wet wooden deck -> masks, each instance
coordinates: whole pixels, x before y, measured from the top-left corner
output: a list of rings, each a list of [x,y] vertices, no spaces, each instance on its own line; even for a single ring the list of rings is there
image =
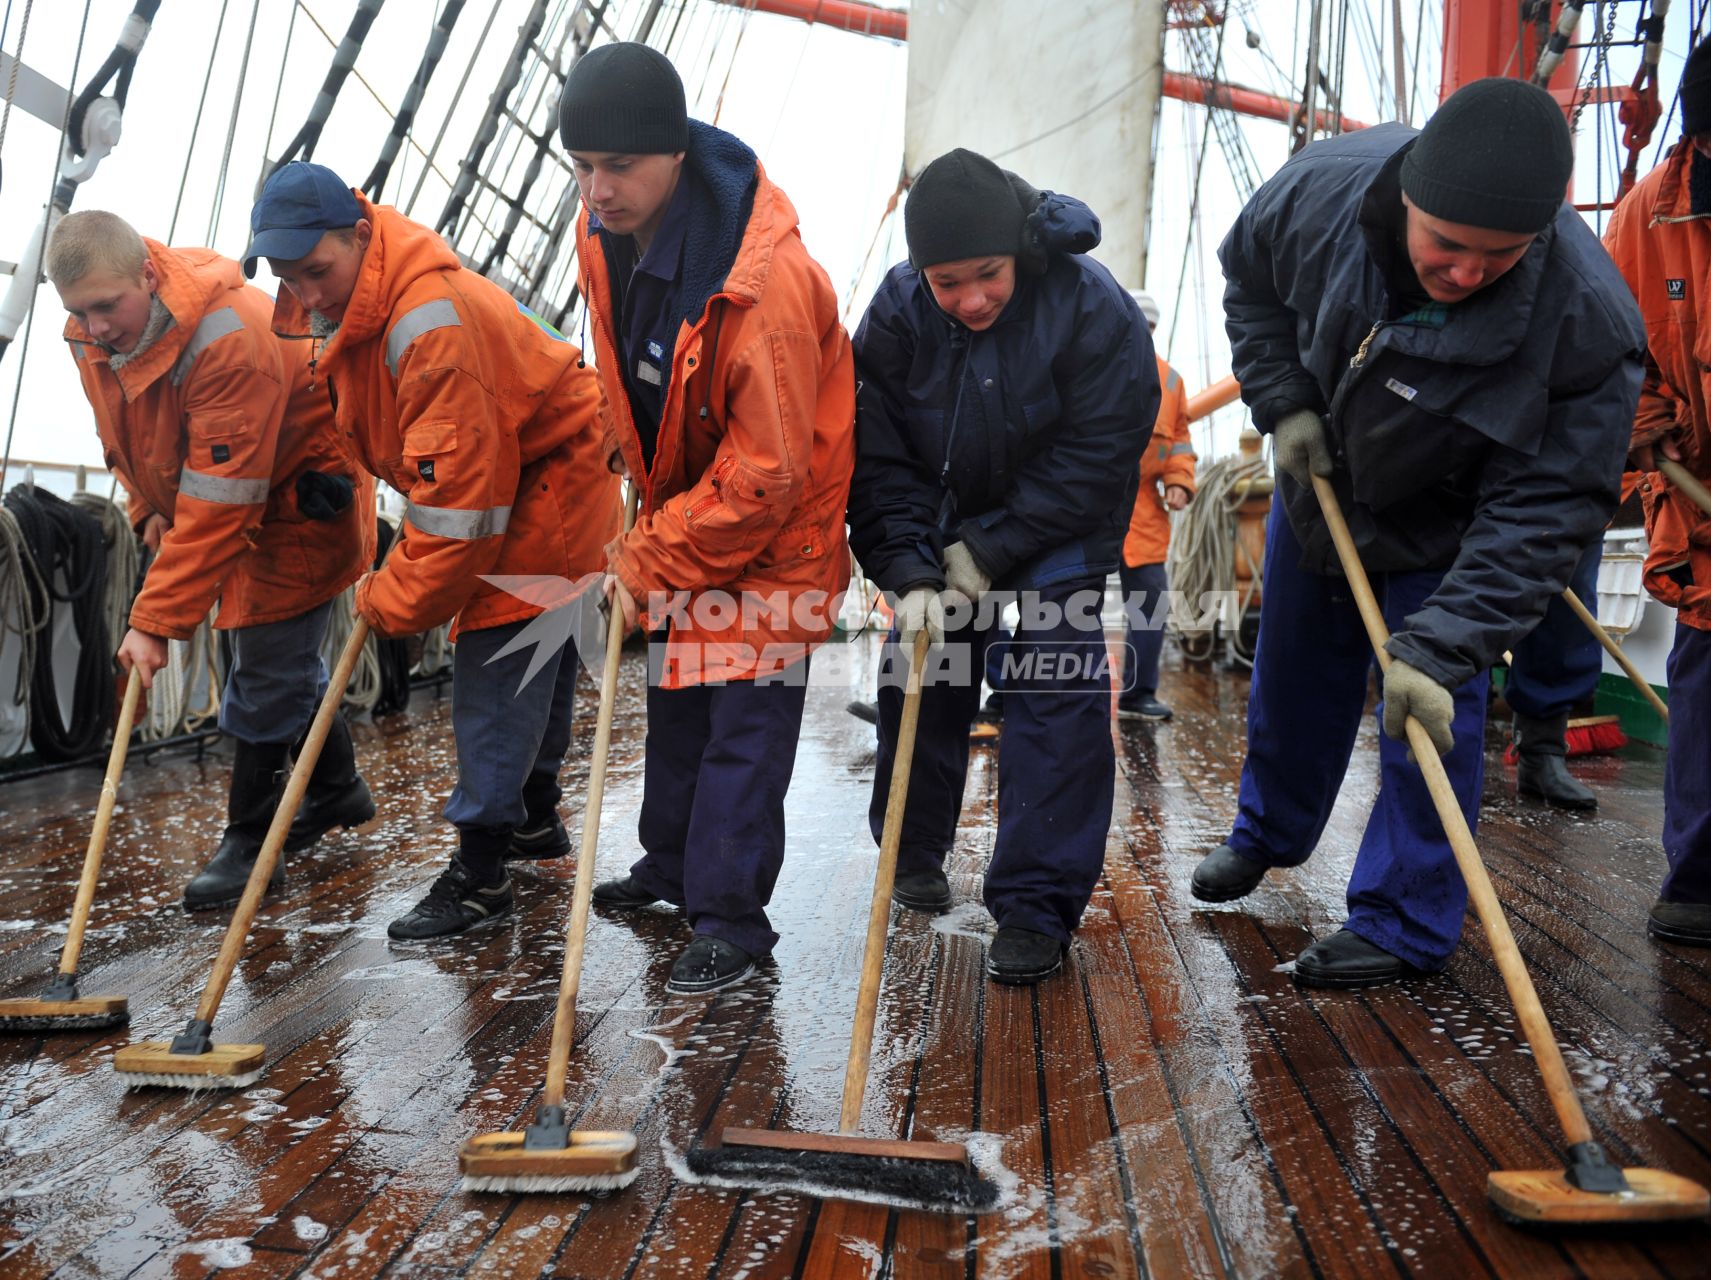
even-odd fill
[[[544,1065],[572,869],[568,861],[517,871],[518,915],[445,945],[393,947],[383,930],[438,870],[450,844],[436,811],[452,775],[448,703],[421,696],[409,713],[355,730],[382,820],[292,863],[289,896],[265,910],[217,1023],[219,1039],[266,1042],[266,1075],[241,1093],[125,1092],[110,1063],[117,1045],[173,1033],[192,1009],[224,922],[182,913],[177,896],[221,828],[226,768],[221,757],[132,759],[85,959],[83,991],[130,996],[130,1032],[0,1039],[0,1274],[11,1277],[480,1275],[592,1277],[1691,1276],[1711,1271],[1711,1233],[1701,1226],[1541,1237],[1500,1224],[1484,1200],[1487,1170],[1557,1165],[1555,1124],[1476,926],[1445,976],[1377,993],[1304,994],[1282,966],[1343,916],[1342,892],[1375,779],[1369,726],[1325,842],[1312,862],[1235,907],[1200,909],[1187,892],[1196,857],[1226,833],[1243,749],[1244,678],[1180,668],[1169,655],[1164,689],[1175,723],[1120,730],[1118,800],[1105,874],[1064,974],[1030,991],[987,984],[978,878],[992,846],[996,755],[977,750],[951,877],[962,906],[939,920],[896,915],[865,1122],[870,1134],[994,1135],[1015,1184],[1002,1211],[976,1219],[689,1186],[673,1175],[680,1152],[712,1124],[833,1128],[874,852],[863,822],[872,769],[871,730],[841,709],[861,680],[812,691],[789,810],[792,843],[772,915],[784,941],[759,979],[714,999],[668,996],[663,979],[687,932],[672,912],[593,921],[569,1091],[581,1127],[635,1127],[644,1169],[631,1189],[608,1197],[467,1195],[458,1190],[458,1143],[531,1114]],[[1661,755],[1647,748],[1575,765],[1603,802],[1592,821],[1518,804],[1493,748],[1481,842],[1601,1137],[1617,1157],[1711,1182],[1711,954],[1653,947],[1642,927],[1658,879]],[[30,994],[53,969],[99,779],[88,771],[0,788],[0,994]],[[610,873],[629,862],[640,786],[640,662],[632,660],[618,726],[601,864]],[[594,695],[584,686],[566,810],[576,827]]]

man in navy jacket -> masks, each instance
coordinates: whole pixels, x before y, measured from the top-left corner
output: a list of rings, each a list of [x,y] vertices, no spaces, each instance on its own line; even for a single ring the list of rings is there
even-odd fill
[[[1533,627],[1613,513],[1641,376],[1645,336],[1630,295],[1593,234],[1563,201],[1574,158],[1563,114],[1547,92],[1516,79],[1485,79],[1458,90],[1420,132],[1390,124],[1308,146],[1253,196],[1221,247],[1234,370],[1259,428],[1273,435],[1280,476],[1265,549],[1266,590],[1249,705],[1249,744],[1234,831],[1195,870],[1194,895],[1217,902],[1251,893],[1269,868],[1300,865],[1314,850],[1336,799],[1363,711],[1371,653],[1309,480],[1329,477],[1386,614],[1393,663],[1383,681],[1380,791],[1350,881],[1346,927],[1300,954],[1294,978],[1306,986],[1363,987],[1442,968],[1459,940],[1467,894],[1428,793],[1401,740],[1407,715],[1420,719],[1438,748],[1470,826],[1481,795],[1487,668]]]

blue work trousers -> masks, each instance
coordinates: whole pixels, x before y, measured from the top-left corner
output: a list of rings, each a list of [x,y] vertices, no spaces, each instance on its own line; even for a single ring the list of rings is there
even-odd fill
[[[221,732],[250,743],[295,743],[304,735],[325,693],[330,675],[320,653],[334,601],[329,600],[295,617],[232,630],[233,659],[221,700],[218,721]]]
[[[520,827],[532,827],[553,815],[561,795],[559,772],[570,741],[578,656],[574,642],[567,640],[525,684],[524,679],[537,647],[528,641],[509,653],[500,654],[533,620],[459,633],[453,658],[452,716],[459,775],[444,810],[444,817],[460,830],[499,838]]]
[[[964,794],[971,723],[979,704],[980,676],[995,641],[1003,646],[994,663],[1003,669],[1004,719],[998,763],[998,831],[984,886],[984,902],[999,926],[1029,929],[1067,942],[1083,913],[1102,870],[1114,794],[1115,759],[1110,727],[1110,658],[1098,620],[1104,580],[1087,578],[1051,587],[1025,597],[1013,639],[1001,640],[995,607],[947,632],[946,645],[931,652],[922,697],[897,867],[898,875],[939,868],[954,841]],[[882,654],[875,784],[870,807],[870,827],[876,841],[881,837],[901,713],[907,660],[894,629]],[[1034,616],[1029,600],[1038,600],[1042,613]]]
[[[666,689],[651,681],[647,693],[648,722],[644,763],[644,793],[637,833],[645,855],[630,868],[634,880],[660,898],[683,906],[693,931],[722,939],[757,957],[770,954],[778,940],[765,912],[782,865],[785,849],[785,801],[793,771],[805,700],[809,667],[807,659],[768,679]]]
[[[1237,853],[1270,867],[1296,866],[1308,860],[1322,834],[1348,769],[1375,658],[1346,580],[1302,570],[1300,546],[1279,503],[1268,520],[1264,592],[1248,709],[1248,751],[1240,779],[1239,812],[1229,843]],[[1379,730],[1380,791],[1366,825],[1347,892],[1349,930],[1423,971],[1441,970],[1460,938],[1467,897],[1466,888],[1420,770],[1407,759],[1407,746]],[[1488,677],[1483,674],[1454,691],[1453,750],[1442,761],[1470,829],[1475,826],[1484,770],[1483,735]],[[1398,630],[1437,588],[1441,571],[1376,573],[1371,580],[1389,629]]]
[[[1158,686],[1160,657],[1164,638],[1164,626],[1168,611],[1160,608],[1168,585],[1163,563],[1120,566],[1119,574],[1124,600],[1125,636],[1133,662],[1133,670],[1125,670],[1119,700],[1125,703],[1137,703],[1155,693]]]
[[[1569,714],[1578,703],[1595,693],[1602,666],[1602,649],[1597,639],[1559,595],[1551,600],[1539,624],[1514,647],[1503,697],[1517,714],[1542,721]],[[1569,586],[1591,612],[1597,612],[1597,581],[1602,549],[1602,540],[1591,543],[1577,564]]]
[[[1670,714],[1665,772],[1663,845],[1669,868],[1660,896],[1667,902],[1711,904],[1711,633],[1679,622],[1667,666]]]

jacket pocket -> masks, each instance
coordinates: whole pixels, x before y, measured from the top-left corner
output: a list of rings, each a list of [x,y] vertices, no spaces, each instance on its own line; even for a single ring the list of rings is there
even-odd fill
[[[814,560],[823,556],[826,550],[824,533],[817,521],[801,521],[782,528],[776,533],[762,552],[752,563],[755,569],[771,569],[804,560]]]
[[[427,483],[443,483],[451,479],[446,470],[457,447],[457,423],[448,421],[421,423],[412,426],[403,438],[400,468],[406,475],[407,479]]]

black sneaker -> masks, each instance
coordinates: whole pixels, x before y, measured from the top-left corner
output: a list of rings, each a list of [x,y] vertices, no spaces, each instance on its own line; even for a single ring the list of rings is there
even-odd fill
[[[1012,985],[1027,985],[1035,983],[1057,972],[1061,967],[1067,947],[1055,937],[1019,927],[1000,927],[988,949],[986,964],[987,975],[995,981]]]
[[[620,879],[611,880],[596,885],[592,892],[592,900],[597,905],[613,909],[638,909],[648,907],[662,900],[636,882],[633,876],[628,875]]]
[[[1150,695],[1128,699],[1119,699],[1117,706],[1117,716],[1119,720],[1141,720],[1159,722],[1170,721],[1173,717],[1173,711],[1154,696]]]
[[[951,894],[946,875],[941,869],[930,869],[897,876],[893,883],[892,900],[908,908],[922,912],[939,913],[948,910],[951,904]]]
[[[515,903],[512,888],[508,876],[495,886],[483,886],[463,863],[454,859],[421,900],[406,914],[389,925],[388,936],[395,940],[418,940],[450,936],[462,933],[483,922],[508,913]]]
[[[709,935],[696,935],[674,963],[667,985],[669,991],[684,994],[700,994],[718,990],[736,983],[754,971],[754,957],[735,945]]]
[[[555,812],[546,819],[513,831],[504,856],[508,860],[543,860],[561,857],[571,852],[571,842],[568,832]]]

